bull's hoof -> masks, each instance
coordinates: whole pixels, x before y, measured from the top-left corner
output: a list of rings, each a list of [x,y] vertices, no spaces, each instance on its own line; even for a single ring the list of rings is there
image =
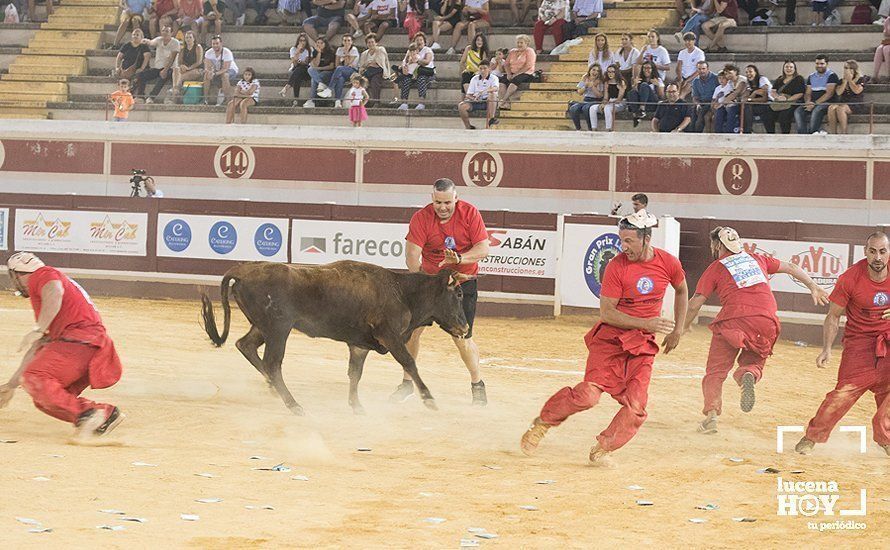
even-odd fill
[[[434,398],[426,398],[428,399],[423,399],[423,402],[426,407],[431,410],[438,410],[438,407],[436,403]]]
[[[351,406],[355,415],[360,415],[364,416],[366,413],[364,407],[360,404],[356,404]]]
[[[294,404],[296,405],[290,406],[288,407],[291,412],[297,416],[304,416],[304,409],[298,404]]]

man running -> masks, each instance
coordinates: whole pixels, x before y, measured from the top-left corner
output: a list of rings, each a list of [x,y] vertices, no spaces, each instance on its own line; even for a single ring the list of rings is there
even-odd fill
[[[678,345],[685,323],[688,295],[684,272],[678,259],[665,251],[651,246],[651,229],[658,221],[642,210],[620,220],[618,227],[623,251],[606,265],[600,298],[600,321],[584,337],[589,352],[584,381],[573,387],[564,387],[550,398],[521,440],[521,450],[531,456],[550,427],[558,425],[571,415],[595,406],[603,392],[610,394],[622,406],[609,425],[597,438],[597,442],[590,450],[589,458],[594,464],[607,454],[625,445],[637,432],[647,417],[646,406],[653,362],[658,349],[654,333],[667,333],[662,344],[666,354]],[[676,290],[673,321],[659,316],[668,284]]]
[[[454,181],[443,177],[435,182],[432,194],[432,203],[415,213],[410,220],[408,234],[406,238],[406,263],[409,271],[434,274],[443,269],[450,269],[474,277],[478,272],[478,262],[489,255],[489,236],[479,211],[469,203],[458,199]],[[473,278],[461,284],[463,307],[470,330],[464,338],[453,338],[471,378],[472,405],[483,406],[487,404],[485,385],[481,377],[478,348],[472,337],[477,298],[477,280]],[[389,399],[394,402],[402,402],[412,395],[414,390],[413,383],[407,375]],[[420,347],[420,337],[425,327],[420,327],[412,335],[407,345],[409,351],[416,360]]]
[[[776,302],[769,284],[769,276],[778,273],[785,273],[799,281],[809,289],[815,305],[828,305],[828,294],[811,279],[799,266],[764,255],[745,253],[737,231],[729,227],[716,227],[710,234],[710,248],[715,261],[711,263],[701,276],[689,304],[684,332],[688,331],[706,300],[716,291],[722,307],[710,327],[712,335],[705,376],[702,381],[705,419],[699,425],[699,432],[709,434],[717,432],[717,418],[722,412],[722,384],[738,359],[738,366],[733,375],[741,390],[740,408],[744,412],[751,412],[755,402],[754,385],[761,379],[765,361],[771,354],[780,331]]]
[[[831,304],[823,326],[823,349],[816,361],[817,367],[824,368],[831,358],[831,348],[837,334],[841,315],[846,314],[847,321],[843,338],[843,351],[838,372],[838,382],[834,390],[828,393],[815,415],[809,422],[804,436],[794,449],[801,454],[809,454],[817,443],[826,443],[833,428],[863,394],[870,390],[874,394],[877,407],[873,420],[873,439],[890,455],[890,365],[890,279],[888,275],[888,262],[890,258],[890,240],[883,232],[875,232],[868,236],[865,247],[865,259],[859,261],[840,276],[830,296]]]
[[[79,396],[88,386],[97,389],[110,387],[121,378],[122,365],[97,311],[85,291],[75,282],[56,269],[45,265],[37,256],[26,252],[18,252],[9,257],[7,264],[10,278],[21,295],[30,299],[36,320],[35,326],[23,337],[19,350],[28,349],[17,372],[0,389],[0,408],[5,407],[11,399],[16,388],[21,384],[30,395],[38,409],[55,418],[74,424],[76,438],[83,439],[107,434],[123,420],[124,416],[116,406],[92,402]]]

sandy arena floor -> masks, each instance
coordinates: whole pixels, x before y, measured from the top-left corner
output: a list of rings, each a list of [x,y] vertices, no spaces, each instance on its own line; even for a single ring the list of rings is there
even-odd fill
[[[585,355],[582,337],[592,319],[579,317],[550,320],[478,319],[476,330],[491,404],[485,409],[470,408],[468,377],[448,337],[438,329],[426,332],[419,369],[441,408],[430,412],[416,398],[398,406],[386,401],[402,374],[391,357],[370,356],[360,390],[368,416],[355,417],[347,405],[346,346],[293,334],[283,369],[290,388],[310,416],[294,418],[232,345],[246,330],[245,318],[235,311],[232,337],[223,349],[213,349],[199,326],[199,303],[101,299],[96,300],[125,363],[125,376],[115,388],[91,394],[120,406],[128,416],[105,447],[68,445],[71,427],[37,412],[22,389],[0,416],[0,438],[18,442],[0,444],[0,541],[5,548],[279,548],[284,547],[457,548],[463,539],[475,539],[481,547],[528,548],[647,546],[884,548],[890,534],[890,459],[871,440],[872,396],[866,395],[842,423],[868,426],[868,453],[859,455],[856,435],[838,433],[809,457],[776,453],[776,425],[804,425],[834,382],[839,349],[829,370],[815,369],[816,349],[779,344],[761,384],[754,413],[741,414],[735,384],[725,386],[725,410],[718,435],[705,436],[695,433],[701,405],[699,383],[710,333],[698,327],[673,355],[659,356],[650,390],[649,417],[635,440],[614,455],[612,468],[587,466],[589,445],[618,408],[611,398],[551,431],[534,459],[518,452],[519,438],[546,398],[560,387],[580,381]],[[838,481],[841,508],[857,508],[859,487],[867,488],[868,516],[849,519],[867,523],[866,530],[821,532],[808,529],[807,522],[839,519],[776,516],[776,474],[757,473],[758,468],[777,467],[785,480]],[[5,379],[17,365],[16,346],[32,321],[25,300],[4,297],[0,299],[0,376]],[[54,531],[34,534],[16,518],[34,518]],[[475,537],[467,528],[481,528],[499,536],[491,541]],[[125,522],[103,509],[119,510],[146,522]],[[253,470],[281,463],[291,468],[289,472]],[[785,447],[793,447],[800,434],[788,434]],[[123,531],[99,530],[100,525],[122,525]],[[184,521],[179,514],[198,514],[199,521]],[[708,503],[720,508],[708,511],[695,508]],[[653,501],[653,506],[637,506],[639,499]],[[738,517],[755,518],[753,523],[735,522]],[[202,504],[195,499],[223,499]]]

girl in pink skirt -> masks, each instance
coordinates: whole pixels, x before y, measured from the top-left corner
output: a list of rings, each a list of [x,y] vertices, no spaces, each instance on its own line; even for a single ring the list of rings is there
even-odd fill
[[[369,99],[369,95],[365,89],[367,85],[367,79],[355,72],[350,79],[352,86],[347,93],[346,98],[350,105],[349,110],[349,119],[352,123],[353,127],[361,127],[363,122],[368,118],[365,106]]]

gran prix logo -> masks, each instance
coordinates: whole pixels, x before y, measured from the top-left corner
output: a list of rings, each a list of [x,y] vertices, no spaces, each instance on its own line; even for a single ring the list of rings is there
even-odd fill
[[[591,243],[583,259],[583,271],[585,280],[589,289],[595,296],[599,298],[605,269],[609,262],[621,252],[619,235],[612,233],[608,233],[599,236]]]
[[[877,292],[873,298],[873,304],[879,307],[886,306],[890,302],[890,298],[887,293],[883,292]]]
[[[102,222],[92,222],[90,225],[90,234],[91,238],[101,240],[109,240],[117,242],[136,239],[138,230],[138,225],[130,224],[125,220],[120,223],[113,223],[107,215]]]
[[[24,237],[41,238],[45,238],[49,240],[54,240],[64,238],[68,236],[70,230],[71,222],[62,220],[58,218],[51,222],[46,221],[41,212],[34,220],[25,220],[22,224],[22,233]]]
[[[637,290],[642,294],[649,294],[654,289],[654,284],[651,278],[645,276],[638,279],[636,286]]]

